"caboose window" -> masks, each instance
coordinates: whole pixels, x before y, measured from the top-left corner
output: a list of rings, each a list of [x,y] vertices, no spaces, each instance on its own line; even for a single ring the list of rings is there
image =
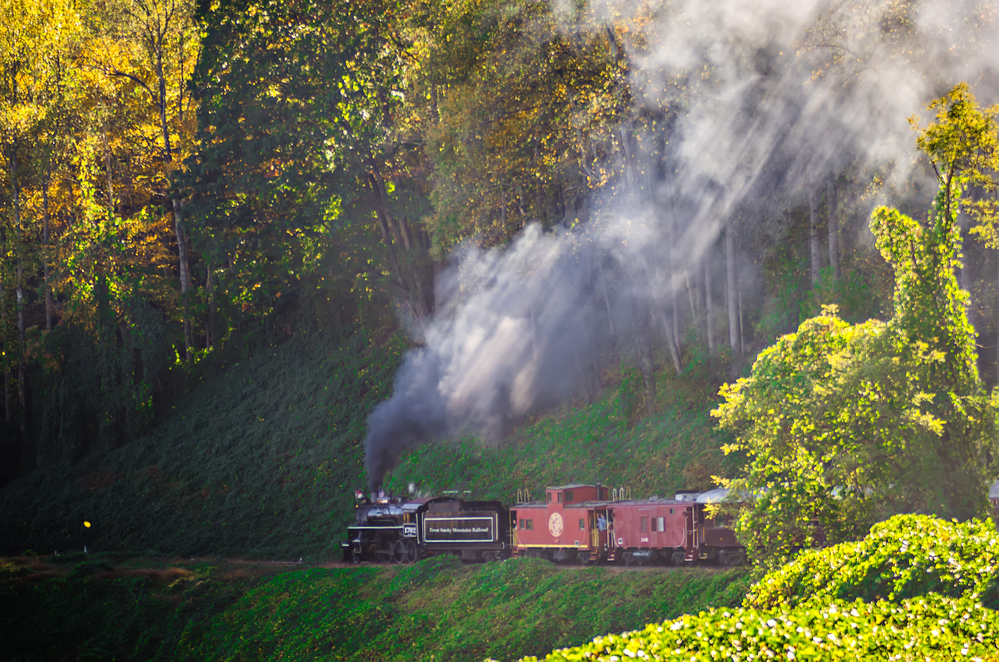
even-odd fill
[[[520,529],[524,529],[525,527],[525,521],[524,519],[520,519],[519,522],[519,527]]]
[[[644,532],[648,531],[648,522],[649,518],[647,517],[641,517],[640,520],[640,529],[643,533]]]
[[[664,517],[658,517],[657,520],[657,526],[656,530],[662,532],[665,530],[664,525]]]
[[[561,503],[562,503],[562,493],[558,493],[557,498],[558,502]]]
[[[566,491],[565,494],[565,502],[568,503],[573,501],[573,492],[571,491]]]
[[[548,492],[550,493],[547,493],[547,501],[550,503],[552,500],[552,493]]]
[[[585,519],[579,519],[579,528],[580,530],[584,530],[585,528]]]
[[[670,508],[669,512],[671,515],[674,514],[674,509],[672,508]]]
[[[533,530],[533,519],[527,519],[526,522],[526,527],[524,527],[528,530]]]

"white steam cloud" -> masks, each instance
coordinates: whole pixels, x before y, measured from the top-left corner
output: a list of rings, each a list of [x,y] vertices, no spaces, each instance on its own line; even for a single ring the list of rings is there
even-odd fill
[[[409,353],[396,377],[394,396],[377,407],[369,420],[366,465],[372,486],[377,486],[402,449],[425,439],[469,432],[498,436],[516,419],[572,396],[593,378],[598,356],[613,344],[663,343],[672,325],[668,304],[677,285],[668,273],[696,269],[726,226],[747,226],[778,215],[810,186],[850,169],[856,182],[880,172],[899,185],[917,176],[914,137],[906,119],[915,114],[925,118],[925,105],[961,81],[969,82],[983,105],[999,97],[999,26],[995,1],[805,2],[733,0],[661,2],[594,2],[580,11],[572,0],[562,0],[553,6],[565,30],[608,30],[627,51],[637,104],[677,112],[666,139],[664,177],[635,177],[646,183],[610,203],[619,208],[575,231],[544,232],[532,225],[505,250],[467,250],[437,283],[443,305],[425,331],[425,346]],[[626,23],[633,27],[628,35],[611,27]]]

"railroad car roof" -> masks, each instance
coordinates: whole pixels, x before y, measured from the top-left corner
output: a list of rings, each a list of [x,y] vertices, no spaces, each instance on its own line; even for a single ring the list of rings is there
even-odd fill
[[[561,504],[563,509],[582,508],[601,508],[624,505],[650,506],[657,505],[685,505],[694,503],[694,500],[680,500],[664,498],[653,498],[650,499],[614,500],[592,501],[584,501],[565,504]],[[543,509],[547,508],[549,504],[545,502],[516,503],[512,508],[534,508]]]
[[[647,506],[670,505],[687,505],[695,502],[691,500],[680,500],[665,498],[653,498],[649,499],[637,499],[610,501],[603,501],[583,502],[592,507],[602,507],[628,505],[629,506]]]
[[[729,490],[724,488],[717,488],[699,494],[696,498],[696,503],[718,503],[724,500],[729,495]]]

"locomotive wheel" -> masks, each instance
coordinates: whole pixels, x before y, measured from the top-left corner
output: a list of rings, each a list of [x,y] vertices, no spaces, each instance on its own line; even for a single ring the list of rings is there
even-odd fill
[[[391,562],[396,564],[400,564],[406,562],[406,551],[404,543],[401,541],[396,541],[392,547]]]
[[[416,562],[418,558],[418,550],[416,544],[412,541],[407,541],[405,544],[405,549],[406,557],[405,562],[411,564]]]

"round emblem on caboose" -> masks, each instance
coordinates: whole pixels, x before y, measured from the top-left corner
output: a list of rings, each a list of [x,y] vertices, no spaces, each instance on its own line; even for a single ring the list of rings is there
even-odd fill
[[[559,513],[555,512],[550,515],[548,522],[548,527],[550,534],[554,537],[559,537],[563,530],[563,519]]]

